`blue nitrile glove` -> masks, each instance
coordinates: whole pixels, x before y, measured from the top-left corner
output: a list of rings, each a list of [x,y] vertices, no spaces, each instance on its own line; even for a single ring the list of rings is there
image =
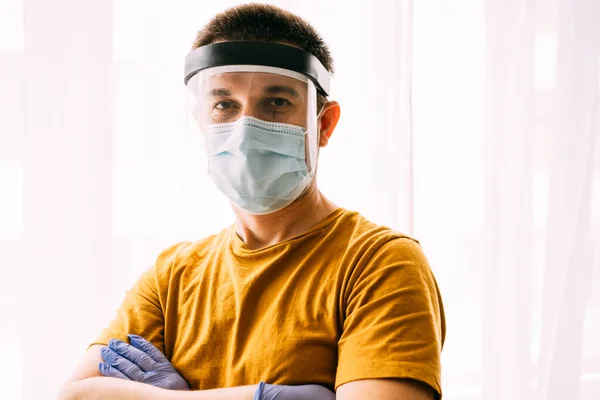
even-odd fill
[[[284,385],[273,385],[260,382],[258,387],[254,395],[253,400],[331,400],[335,400],[336,396],[335,393],[322,386],[313,384],[307,385],[292,386]]]
[[[178,373],[173,366],[163,354],[152,344],[138,335],[128,335],[132,345],[130,345],[120,340],[110,339],[108,346],[101,349],[101,355],[104,362],[99,364],[99,370],[104,376],[125,379],[153,385],[161,388],[173,390],[189,390],[188,384]]]

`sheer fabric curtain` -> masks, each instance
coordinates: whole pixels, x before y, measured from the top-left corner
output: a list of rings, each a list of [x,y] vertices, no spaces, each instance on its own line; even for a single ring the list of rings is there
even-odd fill
[[[302,16],[315,25],[330,45],[336,64],[331,97],[340,102],[343,114],[329,146],[321,152],[319,179],[322,190],[337,203],[420,239],[437,278],[445,301],[448,335],[442,355],[445,399],[598,399],[600,392],[600,204],[600,4],[597,0],[456,0],[426,0],[314,1],[270,1]],[[51,399],[88,344],[113,315],[125,291],[163,248],[182,240],[193,240],[209,234],[234,221],[229,207],[205,175],[203,154],[184,133],[185,97],[181,66],[196,31],[216,13],[241,1],[84,0],[2,0],[0,11],[0,303],[4,315],[0,329],[0,399]]]

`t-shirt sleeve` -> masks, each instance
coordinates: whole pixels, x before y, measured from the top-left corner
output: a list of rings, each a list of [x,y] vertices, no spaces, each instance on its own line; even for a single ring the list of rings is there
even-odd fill
[[[169,281],[166,275],[170,271],[178,245],[165,250],[159,255],[155,263],[140,276],[131,289],[127,291],[121,304],[111,322],[89,346],[96,344],[106,345],[110,339],[119,339],[128,343],[127,334],[135,334],[143,337],[157,347],[164,355],[164,317],[161,302],[161,293],[166,291],[165,284]]]
[[[413,379],[427,384],[441,396],[441,370],[440,355],[445,337],[445,324],[443,306],[438,287],[427,260],[419,243],[409,238],[395,238],[382,245],[362,268],[354,271],[355,276],[350,278],[345,305],[346,314],[338,347],[338,364],[335,387],[354,380],[385,378],[402,378]]]

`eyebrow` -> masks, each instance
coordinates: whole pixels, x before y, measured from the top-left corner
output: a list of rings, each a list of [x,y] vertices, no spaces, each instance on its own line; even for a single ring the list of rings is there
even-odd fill
[[[231,91],[227,89],[223,88],[219,88],[217,89],[213,89],[208,92],[208,95],[213,96],[231,96]]]
[[[279,85],[271,85],[273,86],[268,86],[264,88],[263,92],[265,93],[272,94],[278,94],[285,93],[294,97],[299,98],[300,98],[300,96],[298,92],[293,88],[289,86]]]
[[[293,88],[289,86],[279,85],[273,85],[264,87],[263,92],[267,94],[279,94],[284,93],[292,96],[297,98],[301,98],[298,92]],[[217,88],[209,91],[208,95],[215,97],[220,96],[231,96],[231,90],[224,88]]]

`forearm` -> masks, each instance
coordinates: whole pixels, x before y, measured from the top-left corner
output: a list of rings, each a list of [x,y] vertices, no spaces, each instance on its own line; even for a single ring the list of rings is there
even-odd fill
[[[163,399],[172,400],[252,400],[258,385],[249,385],[247,386],[243,386],[227,388],[223,388],[200,391],[177,392],[177,397],[167,397]]]
[[[100,377],[94,377],[71,383],[65,386],[59,395],[58,400],[175,400],[252,400],[257,387],[257,385],[242,386],[238,387],[207,390],[203,391],[175,391],[162,389],[146,384],[114,378]]]
[[[117,399],[122,400],[161,400],[170,398],[165,396],[170,391],[153,386],[141,383],[114,378],[100,377],[93,377],[66,384],[59,393],[58,400],[113,400]]]

